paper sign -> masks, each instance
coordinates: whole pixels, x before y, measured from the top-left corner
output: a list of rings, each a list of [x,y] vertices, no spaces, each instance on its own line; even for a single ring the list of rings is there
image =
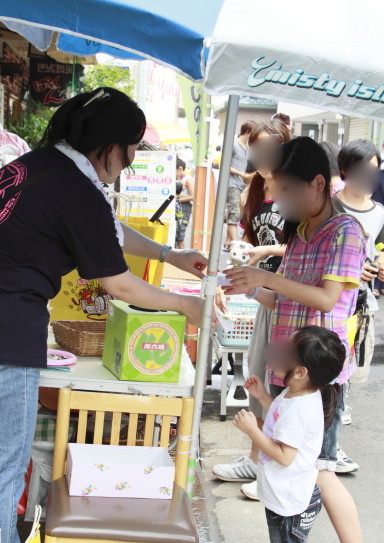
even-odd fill
[[[232,286],[232,282],[231,281],[224,273],[220,272],[218,272],[217,277],[217,286]]]
[[[123,170],[120,177],[120,192],[132,197],[132,207],[130,212],[130,216],[138,216],[150,218],[170,195],[175,195],[176,185],[176,157],[174,153],[167,151],[137,151],[132,166],[134,173],[130,174],[129,170]],[[173,200],[161,216],[160,221],[169,223],[169,230],[168,243],[172,246],[174,245],[176,224],[175,221],[175,201]]]

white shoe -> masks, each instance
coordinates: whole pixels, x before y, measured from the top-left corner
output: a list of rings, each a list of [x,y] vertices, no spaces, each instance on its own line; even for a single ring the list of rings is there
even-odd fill
[[[341,416],[341,419],[342,425],[350,425],[352,422],[352,409],[350,406],[346,405],[344,410]]]
[[[349,473],[357,472],[359,469],[359,465],[347,456],[345,452],[338,446],[337,453],[337,460],[336,473],[342,474]]]
[[[224,481],[231,482],[244,482],[252,480],[255,480],[257,473],[257,464],[252,461],[249,457],[243,456],[233,462],[226,464],[218,464],[213,467],[212,471],[216,478]]]
[[[253,481],[253,482],[246,484],[242,485],[240,490],[243,495],[248,498],[256,501],[260,501],[258,496],[257,487],[257,481]]]

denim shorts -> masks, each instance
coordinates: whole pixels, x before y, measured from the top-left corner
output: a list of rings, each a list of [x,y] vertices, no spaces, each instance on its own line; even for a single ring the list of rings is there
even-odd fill
[[[340,385],[340,392],[337,405],[331,425],[324,433],[322,448],[317,463],[317,469],[335,472],[337,463],[337,445],[341,428],[341,418],[345,405],[345,396],[347,389],[347,384]],[[280,394],[285,388],[277,385],[269,384],[270,393],[274,398]]]
[[[320,488],[316,485],[309,504],[307,508],[303,513],[296,515],[287,517],[281,516],[268,509],[265,510],[269,533],[270,543],[300,543],[305,542],[317,516],[322,508],[322,502]]]

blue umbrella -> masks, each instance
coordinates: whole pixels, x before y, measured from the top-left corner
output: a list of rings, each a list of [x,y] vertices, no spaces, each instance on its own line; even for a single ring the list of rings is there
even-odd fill
[[[84,56],[102,52],[125,58],[148,58],[169,66],[197,81],[202,78],[202,57],[204,58],[204,38],[211,36],[224,0],[197,0],[181,3],[177,0],[73,0],[64,2],[59,0],[19,0],[14,2],[2,2],[0,9],[0,20],[10,28],[22,35],[40,50],[46,50],[50,45],[54,30],[59,33],[57,44],[58,49]]]

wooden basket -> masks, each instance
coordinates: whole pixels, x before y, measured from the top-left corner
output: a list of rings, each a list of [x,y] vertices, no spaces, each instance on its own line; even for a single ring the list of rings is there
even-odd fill
[[[63,321],[52,321],[51,324],[56,342],[62,347],[78,356],[101,356],[103,352],[105,331],[106,321]]]

